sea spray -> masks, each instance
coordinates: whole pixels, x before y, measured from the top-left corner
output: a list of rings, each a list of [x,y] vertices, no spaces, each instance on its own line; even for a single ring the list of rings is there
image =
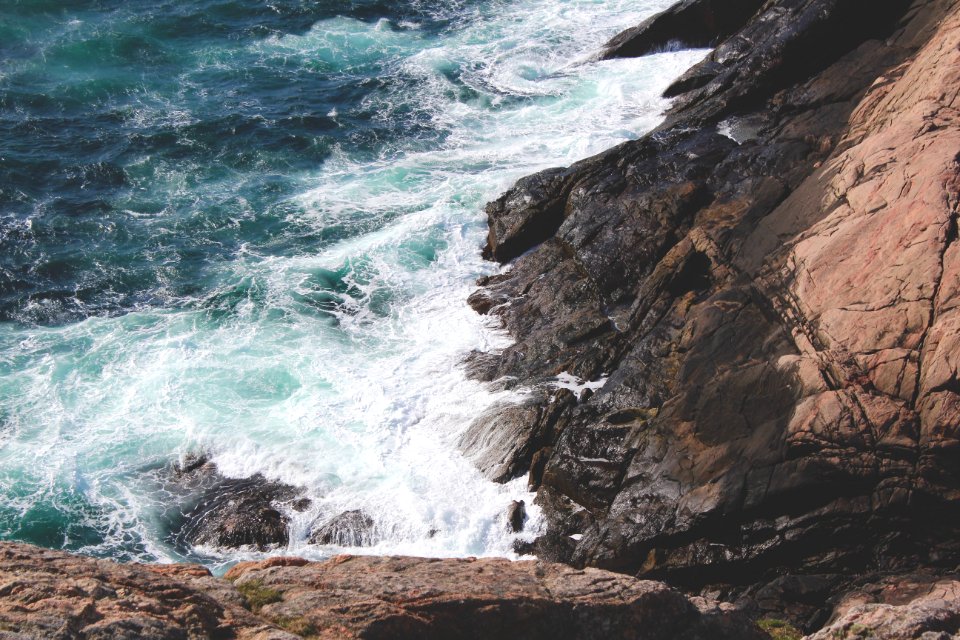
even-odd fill
[[[304,488],[313,501],[308,511],[292,514],[291,552],[316,558],[346,549],[306,544],[311,526],[344,511],[361,509],[375,520],[376,544],[352,552],[430,555],[509,555],[516,535],[508,532],[504,515],[511,500],[524,499],[530,512],[527,539],[537,530],[537,513],[523,477],[501,486],[485,480],[455,449],[457,437],[473,418],[497,402],[516,400],[523,391],[494,391],[466,378],[457,364],[468,351],[503,348],[510,338],[464,305],[476,277],[497,269],[478,255],[486,231],[482,205],[524,174],[574,161],[651,129],[665,106],[659,91],[705,52],[671,52],[636,60],[597,62],[591,58],[609,36],[670,4],[668,0],[457,2],[439,10],[420,3],[280,3],[199,2],[166,5],[108,2],[81,9],[23,5],[5,11],[5,60],[0,67],[0,278],[0,536],[111,557],[151,561],[187,558],[217,566],[254,553],[174,547],[164,524],[170,498],[145,479],[188,454],[203,452],[229,477],[257,474]]]

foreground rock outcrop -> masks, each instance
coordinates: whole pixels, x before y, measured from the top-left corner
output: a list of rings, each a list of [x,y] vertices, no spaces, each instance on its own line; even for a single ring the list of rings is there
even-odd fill
[[[765,636],[744,617],[727,607],[694,603],[665,585],[592,569],[579,571],[563,565],[502,560],[397,558],[340,556],[318,564],[287,557],[237,565],[221,580],[197,565],[122,565],[19,544],[1,543],[0,548],[0,639],[155,640],[229,638],[257,640],[293,640],[297,638],[363,638],[374,639],[483,638],[574,639],[602,637],[651,640],[761,640]]]
[[[475,377],[539,389],[544,399],[484,416],[471,427],[463,448],[496,480],[527,474],[550,523],[548,532],[533,548],[544,557],[642,575],[794,612],[791,621],[811,631],[832,614],[827,601],[851,586],[851,575],[929,567],[952,569],[960,562],[960,380],[956,358],[960,337],[960,250],[956,242],[960,173],[960,12],[955,1],[771,0],[670,90],[680,96],[664,124],[651,134],[571,166],[529,176],[487,208],[491,228],[486,255],[513,263],[511,271],[484,280],[469,302],[479,311],[498,316],[518,342],[498,354],[473,354],[467,364]],[[556,383],[560,375],[581,380],[577,393]],[[803,589],[786,589],[785,575],[802,576]]]
[[[921,638],[925,640],[947,640],[960,634],[960,581],[955,577],[938,579],[929,575],[921,574],[895,577],[860,587],[845,596],[837,606],[830,623],[808,640],[844,640],[848,638],[870,638],[878,640],[898,640],[908,638]]]

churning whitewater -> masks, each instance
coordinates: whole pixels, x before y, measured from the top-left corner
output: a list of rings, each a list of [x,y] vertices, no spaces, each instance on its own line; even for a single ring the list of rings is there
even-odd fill
[[[591,59],[607,38],[670,4],[669,0],[528,0],[428,2],[193,0],[189,2],[14,2],[0,10],[0,537],[126,560],[159,561],[190,559],[215,567],[257,553],[176,546],[161,514],[172,506],[150,474],[190,455],[205,454],[229,477],[263,476],[306,489],[312,506],[293,518],[289,552],[320,558],[346,549],[306,544],[310,523],[357,508],[373,516],[379,543],[353,552],[429,555],[510,555],[516,534],[508,533],[504,516],[511,499],[532,501],[523,478],[501,486],[484,479],[456,449],[457,437],[485,408],[523,392],[494,391],[467,379],[458,364],[468,351],[503,348],[509,339],[464,304],[476,278],[498,268],[478,255],[486,231],[483,205],[524,174],[571,162],[642,134],[657,124],[666,105],[658,96],[665,86],[705,52],[668,52],[636,60],[597,62]]]

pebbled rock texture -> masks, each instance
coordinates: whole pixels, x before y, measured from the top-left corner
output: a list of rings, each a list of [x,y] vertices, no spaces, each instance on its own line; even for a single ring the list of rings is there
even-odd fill
[[[467,367],[478,378],[539,389],[547,398],[539,404],[504,408],[499,420],[486,416],[463,449],[497,480],[527,473],[549,522],[547,533],[535,547],[542,557],[661,578],[689,587],[765,585],[781,574],[841,576],[823,589],[822,598],[840,592],[856,572],[956,566],[960,559],[960,376],[960,245],[956,242],[960,170],[960,12],[955,1],[886,2],[771,0],[689,74],[664,124],[649,135],[573,165],[530,176],[490,206],[489,256],[514,262],[508,272],[483,280],[470,305],[500,318],[517,343],[498,354],[472,354]],[[571,374],[594,388],[578,395],[556,385],[559,374]],[[556,228],[547,239],[520,230]]]
[[[488,559],[438,559],[341,556],[315,564],[299,558],[280,557],[237,565],[222,580],[196,565],[122,565],[19,544],[0,543],[0,638],[7,640],[197,640],[220,639],[255,640],[294,640],[298,638],[435,639],[570,639],[605,638],[683,640],[761,640],[766,636],[728,605],[696,605],[665,585],[592,569],[579,571],[563,565]]]

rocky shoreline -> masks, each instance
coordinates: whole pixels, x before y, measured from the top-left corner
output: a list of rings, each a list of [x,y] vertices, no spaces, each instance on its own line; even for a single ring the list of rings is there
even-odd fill
[[[768,2],[667,91],[678,97],[664,124],[649,135],[573,165],[527,177],[489,207],[488,256],[513,265],[504,275],[485,279],[470,301],[479,312],[497,315],[518,342],[500,354],[473,354],[468,364],[476,377],[544,389],[543,398],[471,427],[472,440],[495,446],[464,448],[496,480],[527,473],[549,520],[549,532],[533,546],[541,558],[620,571],[718,595],[761,613],[785,612],[796,626],[813,632],[828,620],[834,602],[859,579],[924,568],[948,571],[958,566],[958,382],[956,363],[958,270],[956,237],[960,138],[956,109],[960,17],[954,2]],[[608,56],[651,33],[654,46],[703,32],[695,19],[674,20],[670,11],[611,43]],[[550,390],[548,382],[560,374],[603,384],[590,395]],[[682,2],[677,10],[709,18],[711,3]]]
[[[502,406],[471,424],[459,445],[487,476],[501,483],[525,475],[547,519],[548,531],[527,548],[540,562],[339,557],[319,564],[288,557],[237,566],[222,580],[195,565],[125,566],[17,544],[0,544],[0,638],[278,638],[310,637],[723,638],[800,637],[948,638],[960,633],[960,478],[957,467],[960,444],[960,247],[956,242],[960,195],[960,3],[956,0],[686,0],[613,39],[598,58],[644,55],[679,43],[716,48],[666,91],[677,98],[664,123],[648,135],[577,163],[524,178],[487,208],[490,230],[485,256],[513,267],[483,281],[468,303],[500,320],[517,342],[500,353],[472,353],[464,364],[473,377],[499,385],[533,389],[523,404]],[[298,489],[256,478],[229,481],[200,457],[157,477],[172,495],[190,496],[169,524],[177,543],[265,548],[287,542],[286,509],[308,509]],[[348,511],[313,528],[318,542],[371,540],[371,520],[360,511]],[[514,529],[523,526],[523,504],[515,503],[508,518]]]

